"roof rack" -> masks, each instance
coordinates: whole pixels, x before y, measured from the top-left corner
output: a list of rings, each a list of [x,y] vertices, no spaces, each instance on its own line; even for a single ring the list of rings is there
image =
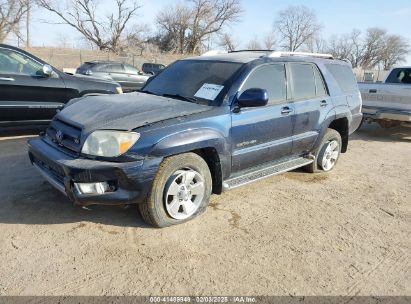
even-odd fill
[[[276,57],[293,56],[314,57],[330,59],[334,59],[333,55],[331,54],[312,53],[306,52],[291,52],[277,51],[273,51],[275,52],[271,52],[267,57]]]

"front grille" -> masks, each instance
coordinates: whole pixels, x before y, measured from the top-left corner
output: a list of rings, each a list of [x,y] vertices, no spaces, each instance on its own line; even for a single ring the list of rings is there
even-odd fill
[[[74,152],[79,153],[81,148],[81,129],[77,127],[71,125],[58,119],[54,119],[47,130],[47,134],[51,139],[56,144],[69,150]]]

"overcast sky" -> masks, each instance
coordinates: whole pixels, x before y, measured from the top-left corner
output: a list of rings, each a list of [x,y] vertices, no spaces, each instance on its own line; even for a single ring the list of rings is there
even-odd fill
[[[401,35],[411,42],[411,28],[410,24],[411,12],[411,0],[395,0],[391,1],[383,0],[293,0],[242,0],[244,11],[241,22],[233,25],[230,31],[243,48],[253,37],[261,38],[273,28],[273,22],[278,11],[284,9],[288,6],[303,4],[313,9],[316,13],[319,21],[323,25],[322,35],[326,38],[333,34],[338,34],[350,32],[354,28],[363,30],[369,27],[382,27],[393,33]],[[78,46],[79,36],[73,29],[65,25],[46,24],[41,20],[58,20],[50,13],[36,8],[33,14],[32,23],[32,35],[31,40],[33,46],[54,46],[64,38],[73,46]],[[150,25],[154,31],[155,16],[162,7],[185,0],[137,0],[142,6],[133,22],[137,24],[142,23]],[[110,11],[110,4],[114,0],[102,0],[101,8],[107,15]],[[407,62],[411,63],[411,57]]]

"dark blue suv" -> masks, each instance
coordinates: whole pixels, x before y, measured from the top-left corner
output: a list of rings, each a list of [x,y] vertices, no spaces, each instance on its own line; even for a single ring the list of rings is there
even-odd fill
[[[31,162],[48,181],[77,205],[102,204],[137,204],[144,219],[154,226],[163,227],[184,222],[203,212],[207,207],[211,193],[218,193],[262,178],[301,167],[310,172],[325,172],[333,169],[341,153],[347,152],[349,135],[355,131],[361,122],[361,97],[351,67],[347,62],[333,59],[330,55],[322,54],[253,52],[249,51],[222,54],[217,52],[178,61],[150,80],[141,92],[121,95],[88,97],[72,100],[53,120],[45,134],[29,141],[29,154]]]

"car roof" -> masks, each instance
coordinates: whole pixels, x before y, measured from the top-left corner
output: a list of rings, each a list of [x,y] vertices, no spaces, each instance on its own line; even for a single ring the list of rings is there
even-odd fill
[[[94,60],[90,61],[84,62],[84,64],[123,64],[122,62],[114,61],[97,60]]]
[[[338,64],[349,65],[349,61],[333,59],[332,55],[326,54],[305,53],[289,52],[276,52],[269,50],[262,50],[252,51],[246,50],[247,51],[221,52],[216,52],[212,51],[199,56],[187,58],[183,60],[193,60],[216,61],[230,62],[237,63],[242,63],[244,64],[256,61],[255,62],[259,61],[264,62],[270,61],[275,62],[299,62],[303,61],[313,63],[323,62],[330,63]]]

